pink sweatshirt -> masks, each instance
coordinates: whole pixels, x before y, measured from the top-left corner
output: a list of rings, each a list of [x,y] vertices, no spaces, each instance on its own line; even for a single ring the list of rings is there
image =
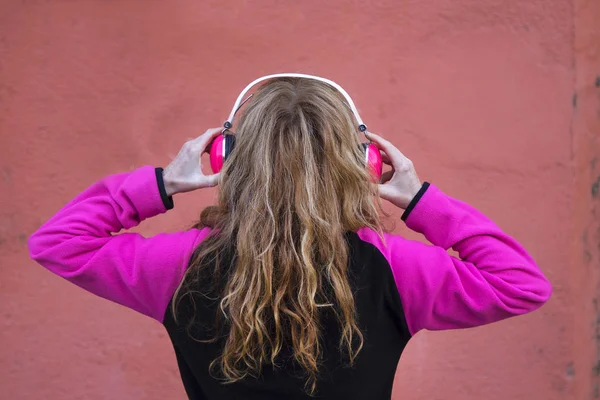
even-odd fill
[[[424,235],[433,245],[407,240],[397,235],[386,234],[387,248],[379,239],[376,233],[368,229],[361,229],[358,233],[361,239],[376,246],[387,260],[394,276],[409,329],[413,335],[422,329],[437,330],[478,326],[535,310],[545,303],[551,295],[551,285],[522,246],[498,228],[494,223],[472,207],[444,194],[431,184],[411,211],[406,221],[408,227]],[[134,227],[144,220],[167,211],[161,198],[153,166],[144,166],[132,172],[109,176],[92,185],[65,206],[31,236],[28,243],[32,258],[51,271],[97,295],[133,309],[162,322],[168,304],[186,269],[193,250],[209,234],[209,228],[159,234],[148,238],[136,233],[118,232]],[[460,259],[446,253],[451,248],[458,252]]]

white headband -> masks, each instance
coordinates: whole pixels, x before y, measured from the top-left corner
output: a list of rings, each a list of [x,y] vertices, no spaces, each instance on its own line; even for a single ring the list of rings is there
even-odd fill
[[[241,92],[236,101],[228,118],[224,124],[224,129],[230,129],[233,125],[233,120],[235,115],[238,110],[250,97],[248,97],[243,103],[242,100],[247,92],[258,83],[269,79],[281,77],[292,77],[312,79],[327,83],[335,88],[344,96],[358,123],[358,129],[362,132],[366,132],[367,128],[363,122],[353,101],[347,92],[338,84],[330,80],[320,77],[311,75],[296,73],[281,73],[279,74],[275,74],[264,76],[253,81]]]

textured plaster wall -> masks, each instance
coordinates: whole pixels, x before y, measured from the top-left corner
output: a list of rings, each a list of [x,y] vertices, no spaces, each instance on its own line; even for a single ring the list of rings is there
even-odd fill
[[[574,388],[575,399],[600,399],[600,393],[600,26],[598,22],[600,14],[600,5],[599,1],[578,0],[574,1],[574,51],[575,87],[572,130],[573,142],[572,146],[574,175],[573,196],[573,257],[569,267],[572,274],[572,289],[574,324],[573,371],[575,382]]]
[[[598,19],[600,11],[597,0],[561,0],[307,1],[299,2],[251,1],[131,0],[28,1],[1,0],[0,15],[0,399],[184,399],[171,345],[160,324],[93,296],[47,272],[28,259],[25,239],[60,207],[97,178],[146,164],[165,165],[185,140],[223,122],[240,88],[260,74],[294,71],[324,75],[341,83],[353,96],[370,128],[390,138],[415,162],[421,176],[483,211],[528,248],[554,284],[554,297],[541,311],[486,327],[462,331],[417,334],[399,363],[394,399],[598,399],[600,344],[599,250],[600,154],[598,139],[600,112]],[[185,228],[214,197],[214,190],[180,196],[173,211],[143,224],[138,230],[146,234]],[[398,223],[397,232],[417,238]]]

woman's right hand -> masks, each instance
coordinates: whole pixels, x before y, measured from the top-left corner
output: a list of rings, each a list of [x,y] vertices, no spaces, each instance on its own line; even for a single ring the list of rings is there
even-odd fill
[[[403,154],[391,143],[385,139],[371,132],[366,132],[367,138],[373,142],[381,151],[384,164],[390,165],[392,169],[382,174],[381,182],[379,185],[379,191],[380,197],[391,202],[402,209],[406,209],[412,200],[422,187],[422,183],[417,175],[412,161]]]

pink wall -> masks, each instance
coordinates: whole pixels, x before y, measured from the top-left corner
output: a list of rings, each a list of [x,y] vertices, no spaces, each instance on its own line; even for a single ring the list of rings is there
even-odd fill
[[[576,105],[573,109],[571,129],[573,181],[572,188],[572,257],[569,263],[569,268],[571,275],[571,297],[562,307],[572,307],[574,339],[572,353],[574,370],[576,374],[573,387],[574,399],[600,399],[600,22],[600,1],[576,0],[574,4],[574,38],[573,36]]]
[[[420,333],[411,342],[398,368],[394,399],[597,399],[600,369],[600,235],[598,219],[600,211],[600,89],[594,83],[600,71],[600,5],[592,0],[536,0],[336,1],[318,2],[147,0],[0,1],[0,328],[0,397],[4,399],[184,399],[170,343],[160,324],[88,294],[45,271],[27,258],[26,237],[80,190],[104,175],[146,164],[165,165],[185,140],[223,122],[240,88],[259,75],[286,70],[320,74],[340,82],[354,97],[371,129],[392,139],[415,162],[422,178],[434,181],[448,193],[474,204],[527,246],[554,284],[554,297],[541,311],[486,327],[456,332]],[[183,228],[214,198],[213,190],[178,197],[176,209],[143,225],[141,231],[147,234]]]

